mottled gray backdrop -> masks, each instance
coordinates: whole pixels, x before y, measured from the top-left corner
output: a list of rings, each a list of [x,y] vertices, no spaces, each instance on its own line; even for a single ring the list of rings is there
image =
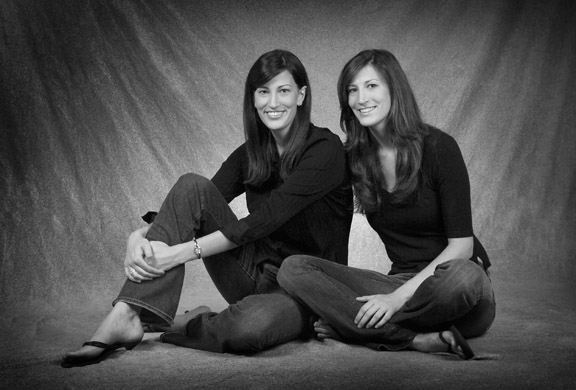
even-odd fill
[[[229,153],[243,141],[241,114],[244,78],[257,56],[278,47],[293,51],[307,67],[312,84],[313,121],[341,135],[335,82],[344,63],[363,48],[385,48],[396,54],[409,77],[427,121],[453,135],[461,146],[471,177],[474,229],[492,257],[495,277],[505,280],[546,276],[571,280],[576,278],[575,246],[576,204],[576,98],[576,15],[574,1],[294,1],[290,2],[240,1],[2,1],[0,8],[0,131],[0,206],[0,291],[3,306],[18,306],[39,301],[59,304],[77,299],[112,299],[123,279],[122,264],[127,234],[143,224],[138,216],[157,208],[180,174],[193,171],[210,177]],[[356,216],[350,246],[350,264],[386,271],[389,267],[384,248],[362,216]],[[190,265],[189,294],[216,294],[201,264]],[[242,199],[233,204],[239,215],[245,213]]]

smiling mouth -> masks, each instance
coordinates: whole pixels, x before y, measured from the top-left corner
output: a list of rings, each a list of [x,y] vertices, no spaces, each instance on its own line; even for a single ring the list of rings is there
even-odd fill
[[[371,106],[373,107],[362,108],[358,110],[359,112],[363,114],[368,113],[372,111],[377,107],[375,106]]]
[[[265,114],[271,118],[273,119],[277,119],[277,118],[281,117],[284,112],[285,111],[266,111]]]

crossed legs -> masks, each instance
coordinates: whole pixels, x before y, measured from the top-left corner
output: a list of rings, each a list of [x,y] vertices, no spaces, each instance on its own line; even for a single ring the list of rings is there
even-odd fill
[[[493,322],[495,307],[493,293],[489,280],[481,267],[468,260],[453,260],[438,266],[433,276],[429,277],[417,290],[413,297],[381,328],[358,328],[353,321],[363,303],[356,301],[359,296],[390,293],[411,278],[413,274],[384,275],[377,272],[342,266],[320,259],[308,256],[293,256],[285,260],[278,275],[279,284],[293,297],[322,319],[321,328],[329,335],[333,332],[343,340],[386,350],[397,350],[409,348],[427,352],[445,351],[450,346],[455,352],[459,353],[457,334],[447,329],[456,324],[464,337],[475,337],[485,332]]]

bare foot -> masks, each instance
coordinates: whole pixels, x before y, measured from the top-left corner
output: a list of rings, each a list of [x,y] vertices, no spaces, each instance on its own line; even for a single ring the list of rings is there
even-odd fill
[[[107,316],[102,322],[89,341],[97,341],[108,344],[137,342],[141,340],[143,336],[143,331],[139,316],[139,310],[123,302],[118,302]],[[66,353],[66,357],[85,357],[87,358],[94,357],[102,353],[102,348],[91,346],[84,346],[77,350]]]
[[[188,322],[197,316],[206,312],[210,312],[212,310],[207,306],[200,306],[193,309],[185,312],[184,314],[175,316],[174,321],[174,325],[170,326],[166,325],[160,325],[148,324],[144,325],[145,332],[177,332],[185,334],[186,326]]]
[[[441,352],[452,352],[464,359],[465,355],[462,349],[458,344],[452,332],[450,331],[441,331],[442,337],[446,340],[446,344],[440,337],[440,333],[417,334],[410,345],[410,348],[419,351],[428,353]]]
[[[337,333],[331,325],[322,319],[318,319],[314,324],[314,331],[316,332],[318,340],[323,340],[327,338],[340,341],[341,339],[340,335]]]

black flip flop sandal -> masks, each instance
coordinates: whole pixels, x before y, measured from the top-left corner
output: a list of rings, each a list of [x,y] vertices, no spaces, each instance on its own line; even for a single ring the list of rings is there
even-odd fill
[[[474,357],[474,353],[469,345],[461,334],[455,326],[450,326],[449,330],[453,335],[455,339],[457,345],[461,348],[464,355],[464,360],[468,360]],[[448,350],[450,353],[458,355],[453,349],[451,344],[445,339],[440,331],[439,336],[442,342],[448,345]]]
[[[81,367],[85,366],[99,363],[104,360],[113,353],[119,349],[124,348],[127,350],[132,350],[140,341],[128,343],[118,343],[110,345],[108,344],[96,341],[84,342],[83,346],[92,346],[104,349],[100,354],[92,357],[88,357],[78,356],[79,357],[67,356],[63,357],[61,362],[61,366],[65,368],[77,367]]]

